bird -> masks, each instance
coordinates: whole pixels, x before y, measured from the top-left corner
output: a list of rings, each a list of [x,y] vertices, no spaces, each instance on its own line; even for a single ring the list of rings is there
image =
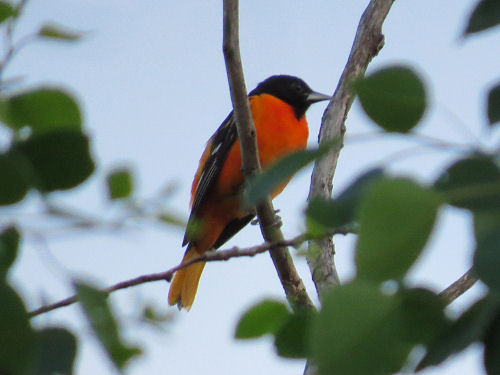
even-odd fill
[[[255,211],[245,206],[242,201],[244,178],[241,169],[241,154],[234,115],[232,111],[207,142],[192,183],[190,204],[191,210],[182,245],[187,247],[181,264],[221,246],[250,222],[255,216]],[[257,144],[261,167],[264,169],[281,158],[293,152],[305,149],[308,137],[308,125],[304,115],[311,104],[330,99],[330,96],[313,91],[301,78],[288,75],[274,75],[261,82],[248,95],[251,112],[256,132]],[[189,310],[193,304],[205,262],[198,262],[177,271],[174,276],[169,290],[168,303]],[[288,180],[271,193],[272,198],[282,192]]]

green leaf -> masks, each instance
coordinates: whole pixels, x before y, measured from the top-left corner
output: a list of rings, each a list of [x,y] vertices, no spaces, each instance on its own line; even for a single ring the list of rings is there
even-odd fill
[[[449,321],[444,314],[446,304],[440,296],[428,290],[420,288],[415,288],[411,289],[402,289],[396,295],[400,300],[401,315],[403,318],[400,323],[402,328],[401,333],[402,339],[407,342],[427,345],[433,342],[449,328]]]
[[[244,200],[246,204],[251,206],[259,203],[269,195],[283,187],[295,173],[312,162],[326,155],[331,148],[338,144],[338,140],[334,140],[325,143],[316,149],[297,151],[282,158],[267,168],[261,173],[250,180],[244,192]]]
[[[312,360],[318,366],[320,374],[355,375],[368,375],[395,373],[402,367],[413,345],[403,341],[401,337],[402,329],[400,323],[405,315],[397,296],[387,296],[382,294],[378,285],[356,282],[332,289],[325,293],[323,299],[323,307],[311,325],[310,347]]]
[[[38,33],[39,36],[45,38],[66,41],[76,41],[82,38],[82,32],[77,32],[73,30],[70,30],[62,26],[54,24],[44,24]]]
[[[429,366],[434,366],[444,362],[447,358],[456,353],[462,351],[475,342],[482,341],[493,320],[500,310],[500,304],[498,300],[489,295],[476,303],[466,311],[435,340],[427,349],[427,353],[419,364],[416,370],[421,370]]]
[[[24,159],[15,153],[5,153],[0,155],[0,181],[3,181],[0,185],[0,205],[8,205],[16,203],[24,199],[30,187],[29,176],[29,166]]]
[[[128,198],[131,194],[133,190],[133,181],[131,173],[128,168],[120,168],[112,171],[108,174],[107,179],[108,197],[113,200],[117,199],[121,199]]]
[[[500,312],[498,312],[495,319],[489,328],[486,336],[484,342],[485,346],[484,353],[484,364],[488,375],[496,375],[500,374]]]
[[[4,1],[0,1],[0,24],[7,20],[9,18],[15,16],[16,13],[14,8],[13,7],[10,3]]]
[[[382,179],[375,182],[365,196],[360,205],[360,228],[355,257],[358,275],[362,278],[378,281],[403,278],[423,249],[433,228],[439,203],[439,201],[433,192],[420,186],[411,180],[401,179]]]
[[[291,314],[278,329],[275,334],[275,346],[277,351],[280,356],[290,358],[305,358],[309,355],[308,340],[311,323],[313,317],[312,313],[305,311]]]
[[[497,0],[482,0],[478,2],[469,19],[464,35],[475,33],[482,31],[500,24],[500,2]]]
[[[360,79],[354,82],[354,88],[360,100],[360,102],[366,114],[376,123],[385,130],[389,132],[407,132],[417,125],[424,113],[426,108],[426,93],[422,81],[413,70],[403,66],[394,66],[379,70],[363,79]]]
[[[250,308],[242,317],[241,317],[236,328],[235,337],[239,339],[257,338],[266,334],[274,334],[284,322],[290,315],[290,314],[285,304],[281,302],[270,300],[265,300]]]
[[[309,202],[306,213],[307,217],[308,233],[319,231],[318,235],[322,235],[327,232],[331,232],[338,228],[351,224],[354,220],[355,216],[360,200],[370,185],[372,183],[383,175],[382,170],[377,168],[370,171],[362,175],[336,198],[332,200],[328,200],[318,197],[313,197]]]
[[[14,262],[17,256],[18,248],[20,240],[20,235],[17,229],[13,225],[3,230],[0,234],[0,278],[4,277],[10,267]]]
[[[488,234],[478,238],[474,257],[474,263],[473,268],[474,272],[480,279],[497,293],[500,293],[500,231],[498,227],[496,230],[492,231]]]
[[[500,170],[494,161],[489,156],[483,155],[472,155],[453,163],[438,179],[434,185],[437,190],[442,192],[449,204],[459,207],[474,210],[492,210],[500,208]]]
[[[72,95],[59,88],[41,87],[4,98],[0,105],[0,119],[12,128],[16,130],[28,125],[34,133],[38,133],[56,130],[80,130],[82,126],[82,120],[79,107]]]
[[[0,357],[0,374],[25,374],[28,367],[32,365],[35,335],[29,323],[25,307],[21,299],[12,288],[0,280],[0,328],[1,336],[0,340],[1,344]]]
[[[73,188],[85,181],[94,171],[94,163],[90,154],[89,143],[88,137],[83,133],[76,131],[64,131],[63,130],[30,136],[27,140],[17,143],[13,148],[21,154],[31,163],[32,169],[36,179],[35,186],[42,191],[46,192],[69,189]]]
[[[123,343],[120,337],[119,329],[107,300],[107,294],[90,285],[80,282],[76,282],[75,285],[77,292],[78,300],[81,302],[85,315],[93,330],[112,362],[122,371],[129,360],[141,353],[140,348],[129,346]]]
[[[487,111],[489,123],[491,126],[495,123],[500,122],[500,84],[499,84],[489,90],[488,97]]]
[[[65,329],[61,328],[45,328],[37,332],[38,354],[38,360],[36,369],[32,374],[39,375],[69,374],[73,374],[74,361],[76,356],[77,344],[76,338],[72,333]]]

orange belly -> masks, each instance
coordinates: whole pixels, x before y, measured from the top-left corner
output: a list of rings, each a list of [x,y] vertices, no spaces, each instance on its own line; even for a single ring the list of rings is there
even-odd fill
[[[270,95],[263,94],[250,98],[250,105],[256,130],[260,162],[263,169],[267,167],[281,157],[288,154],[306,147],[308,135],[308,129],[306,120],[304,115],[300,120],[296,118],[292,108],[287,104],[276,98]],[[220,174],[217,184],[216,190],[220,195],[234,194],[244,181],[244,178],[241,171],[241,154],[239,141],[237,140],[229,152],[226,162]],[[273,197],[279,194],[287,184],[285,183],[272,193]]]

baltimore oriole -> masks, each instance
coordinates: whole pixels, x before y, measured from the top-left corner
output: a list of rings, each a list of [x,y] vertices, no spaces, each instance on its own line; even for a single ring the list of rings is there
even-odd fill
[[[242,190],[244,179],[241,170],[241,160],[240,147],[234,118],[231,112],[208,141],[199,163],[192,186],[191,195],[191,212],[182,246],[188,245],[182,262],[196,257],[210,250],[218,248],[250,222],[255,215],[241,204]],[[249,95],[249,100],[257,137],[257,142],[261,166],[265,168],[281,157],[306,147],[308,135],[308,128],[305,113],[309,106],[316,102],[330,99],[330,96],[315,92],[302,80],[296,77],[284,75],[277,75],[269,78],[259,84]],[[194,301],[200,277],[206,263],[200,262],[179,270],[175,275],[170,288],[168,299],[170,305],[176,304],[189,310]],[[273,198],[281,192],[288,181],[271,193]],[[194,226],[196,230],[190,230]]]

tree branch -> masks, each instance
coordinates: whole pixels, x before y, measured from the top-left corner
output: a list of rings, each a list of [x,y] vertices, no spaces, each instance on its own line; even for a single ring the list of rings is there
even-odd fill
[[[469,289],[477,282],[477,278],[472,275],[472,267],[463,275],[456,281],[449,286],[438,295],[442,297],[445,300],[446,304],[450,304],[464,293]]]
[[[223,50],[233,106],[242,155],[242,171],[246,179],[252,177],[260,171],[260,167],[256,137],[256,133],[250,110],[243,73],[239,47],[238,0],[223,0]],[[273,248],[270,254],[288,300],[294,309],[302,308],[314,308],[303,283],[295,268],[293,261],[286,247]],[[269,198],[257,207],[257,213],[263,238],[268,242],[283,242],[283,235],[279,227],[276,223],[275,211]]]
[[[332,182],[346,129],[345,124],[348,112],[354,99],[354,94],[350,88],[352,80],[364,75],[367,67],[370,62],[378,53],[383,46],[384,42],[382,31],[382,25],[390,9],[394,0],[372,0],[361,17],[349,57],[334,94],[322,118],[322,123],[318,139],[318,143],[322,144],[333,139],[338,139],[337,146],[325,157],[316,162],[312,173],[309,200],[314,196],[330,198],[332,193]],[[334,262],[334,246],[332,238],[325,238],[321,240],[310,241],[309,245],[310,249],[319,247],[320,251],[309,251],[308,264],[319,296],[327,287],[340,284]]]
[[[207,252],[200,256],[189,260],[163,272],[144,275],[135,278],[120,282],[104,289],[103,292],[109,294],[119,290],[140,285],[146,283],[158,281],[165,281],[170,282],[175,272],[179,270],[187,267],[195,263],[202,262],[225,261],[233,258],[244,257],[252,257],[258,254],[277,248],[285,246],[298,246],[306,240],[304,236],[300,235],[292,239],[271,243],[267,242],[259,245],[242,249],[235,247],[225,250]],[[77,295],[75,295],[52,304],[46,305],[28,313],[29,318],[46,313],[78,302]]]

